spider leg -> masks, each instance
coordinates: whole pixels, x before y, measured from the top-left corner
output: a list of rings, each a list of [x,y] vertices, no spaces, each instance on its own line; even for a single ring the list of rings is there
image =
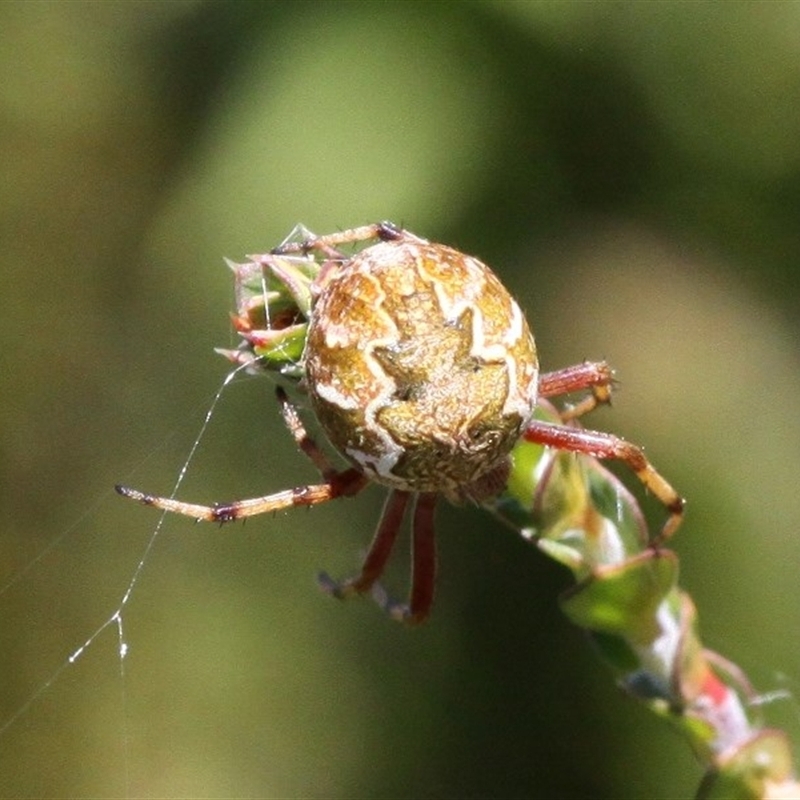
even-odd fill
[[[325,454],[306,430],[295,407],[282,387],[276,386],[276,394],[285,425],[292,435],[298,448],[310,459],[323,478],[330,479],[339,473],[332,465]]]
[[[341,599],[371,591],[375,600],[393,619],[410,624],[419,624],[425,621],[429,615],[434,599],[436,568],[434,513],[437,497],[436,493],[423,493],[414,496],[412,544],[412,568],[411,587],[407,604],[393,601],[378,582],[388,560],[399,530],[411,493],[394,489],[387,499],[379,525],[359,575],[342,582],[336,582],[325,573],[318,575],[319,586],[329,594]]]
[[[191,517],[199,521],[225,522],[278,511],[298,506],[309,506],[324,503],[339,497],[355,495],[367,485],[368,480],[358,469],[352,468],[332,475],[323,483],[303,486],[274,493],[266,496],[210,505],[193,504],[145,493],[119,484],[115,488],[120,495],[158,509]]]
[[[333,580],[328,574],[323,572],[318,575],[318,583],[323,590],[335,597],[343,599],[370,591],[381,576],[390,556],[400,528],[408,501],[412,495],[406,491],[392,490],[387,497],[377,529],[358,576],[339,582]]]
[[[419,624],[425,621],[430,613],[434,598],[436,571],[436,552],[434,518],[435,506],[438,498],[435,493],[423,493],[418,495],[413,517],[412,584],[408,609],[403,618],[408,623]]]
[[[401,239],[410,239],[418,241],[423,241],[413,234],[398,227],[390,222],[385,221],[320,236],[310,235],[307,239],[300,241],[286,241],[270,252],[276,255],[284,255],[294,253],[307,253],[313,250],[331,258],[342,258],[342,253],[336,249],[339,245],[353,244],[373,240],[389,241]]]
[[[669,515],[661,531],[651,542],[652,547],[658,547],[671,537],[682,522],[685,501],[665,478],[654,468],[640,447],[612,434],[584,429],[551,424],[539,421],[532,421],[522,436],[525,440],[560,449],[589,455],[601,459],[615,459],[624,462],[636,475],[645,487],[666,507]]]
[[[540,375],[538,383],[538,392],[541,397],[552,397],[589,389],[592,394],[560,414],[565,421],[576,418],[591,411],[599,405],[610,403],[612,386],[614,382],[613,371],[605,361],[587,362]]]
[[[390,598],[378,583],[373,588],[373,597],[384,610],[395,620],[413,625],[421,624],[429,617],[434,598],[436,571],[436,556],[434,518],[435,507],[438,497],[435,493],[422,493],[416,495],[413,519],[412,544],[412,568],[411,587],[407,603],[398,602]]]

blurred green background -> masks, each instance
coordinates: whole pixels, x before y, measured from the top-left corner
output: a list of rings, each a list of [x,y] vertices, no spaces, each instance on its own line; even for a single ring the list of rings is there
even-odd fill
[[[227,367],[212,348],[231,344],[232,285],[222,259],[270,249],[300,220],[318,233],[389,217],[425,237],[453,244],[491,263],[530,314],[545,370],[596,357],[611,360],[622,383],[614,408],[598,411],[592,422],[639,442],[689,499],[688,521],[674,542],[682,560],[682,581],[698,603],[705,642],[743,666],[761,690],[795,686],[800,678],[798,454],[800,450],[800,7],[798,3],[188,2],[6,2],[0,5],[0,292],[0,499],[0,792],[2,796],[417,798],[671,798],[692,796],[701,772],[681,738],[618,691],[580,632],[559,615],[556,599],[568,575],[477,509],[443,507],[439,512],[440,574],[435,614],[426,628],[410,631],[389,622],[368,602],[339,605],[315,590],[316,569],[348,575],[371,536],[383,494],[219,529],[168,518],[146,560],[122,619],[129,652],[121,679],[116,625],[110,625],[76,663],[61,670],[69,654],[115,612],[152,534],[158,515],[113,495],[115,481],[169,493]],[[283,429],[268,380],[250,379],[228,388],[179,494],[195,502],[253,495],[306,482],[315,475]],[[798,704],[784,700],[767,708],[768,717],[800,741]],[[407,578],[402,557],[388,582],[401,591]]]

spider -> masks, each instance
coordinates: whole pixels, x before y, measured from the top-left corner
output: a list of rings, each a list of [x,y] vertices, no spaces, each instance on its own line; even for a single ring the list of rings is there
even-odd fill
[[[411,624],[424,622],[432,608],[436,568],[434,510],[440,496],[456,504],[487,501],[501,492],[509,472],[512,447],[521,439],[556,448],[624,462],[670,513],[653,546],[657,547],[672,535],[682,520],[683,500],[651,464],[639,447],[614,435],[570,425],[570,420],[609,400],[613,378],[606,362],[588,362],[540,375],[533,336],[518,305],[487,265],[450,247],[428,241],[385,221],[318,237],[301,227],[299,240],[291,236],[269,254],[253,258],[283,281],[286,257],[322,261],[308,286],[307,323],[301,365],[304,384],[319,425],[334,448],[351,466],[337,470],[309,434],[283,388],[276,391],[283,418],[296,443],[319,471],[322,481],[255,498],[208,506],[186,503],[117,485],[119,494],[161,510],[221,523],[298,506],[311,506],[360,493],[371,481],[390,488],[374,537],[358,575],[340,583],[321,573],[321,588],[340,598],[380,591],[378,584],[408,510],[412,518],[412,575],[406,604],[383,602],[392,617]],[[586,398],[564,413],[562,425],[531,419],[538,400],[586,390]],[[338,248],[344,245],[365,245],[349,257]]]

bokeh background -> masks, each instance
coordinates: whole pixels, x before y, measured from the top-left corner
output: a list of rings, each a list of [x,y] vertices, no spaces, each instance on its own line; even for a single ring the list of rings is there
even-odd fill
[[[614,408],[599,411],[592,422],[639,442],[689,499],[688,520],[676,540],[684,584],[698,603],[705,641],[743,667],[761,690],[794,689],[800,679],[800,494],[796,467],[800,450],[800,4],[794,3],[263,2],[109,2],[7,2],[0,4],[0,510],[0,796],[419,798],[671,798],[692,796],[701,772],[681,738],[621,694],[585,640],[558,612],[557,597],[568,575],[478,509],[441,508],[438,601],[430,624],[412,632],[389,622],[369,602],[337,604],[314,589],[317,568],[348,575],[369,539],[383,497],[374,488],[357,500],[218,529],[169,518],[148,554],[121,620],[129,651],[121,678],[116,624],[110,624],[72,666],[66,658],[114,613],[149,542],[158,515],[113,495],[115,481],[168,493],[227,369],[212,347],[231,344],[232,281],[222,259],[268,250],[299,221],[320,232],[386,218],[477,255],[493,265],[529,314],[546,370],[594,357],[611,360],[622,383]],[[197,502],[253,495],[306,482],[315,475],[282,428],[268,379],[249,379],[227,388],[180,493]],[[800,741],[797,701],[770,704],[766,715]],[[401,591],[407,579],[401,557],[388,582]]]

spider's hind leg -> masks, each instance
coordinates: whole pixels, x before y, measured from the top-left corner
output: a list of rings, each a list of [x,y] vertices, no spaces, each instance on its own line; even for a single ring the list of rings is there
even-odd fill
[[[410,624],[421,624],[429,616],[434,596],[436,568],[435,538],[433,518],[437,495],[433,493],[425,493],[414,496],[412,562],[411,587],[407,603],[400,603],[390,598],[379,582],[390,556],[409,501],[412,496],[409,492],[392,490],[388,497],[376,532],[358,576],[341,582],[334,581],[327,573],[320,573],[317,581],[323,590],[336,597],[342,599],[371,592],[374,599],[393,619]]]

